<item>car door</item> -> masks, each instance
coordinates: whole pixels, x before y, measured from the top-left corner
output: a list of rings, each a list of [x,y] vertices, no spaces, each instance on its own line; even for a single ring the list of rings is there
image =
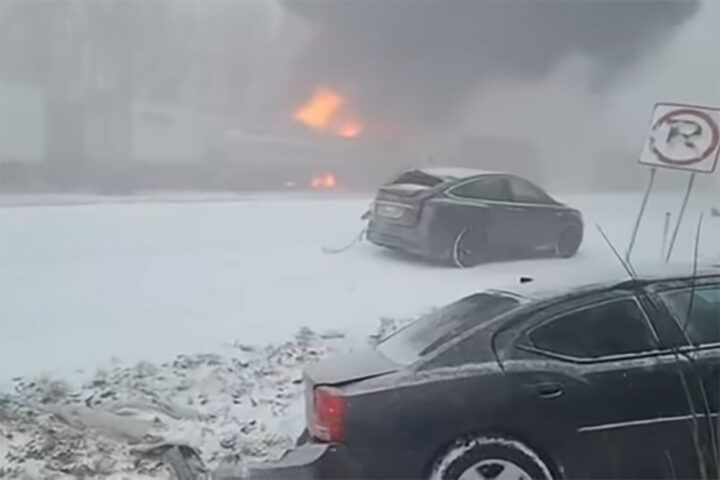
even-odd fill
[[[546,317],[520,337],[518,347],[533,359],[530,370],[526,362],[521,364],[523,373],[519,376],[526,404],[525,411],[532,413],[525,422],[534,426],[534,435],[558,458],[570,477],[607,478],[685,478],[692,475],[684,467],[692,439],[691,423],[688,418],[689,407],[682,380],[690,375],[689,363],[671,350],[664,347],[639,299],[630,293],[601,299],[563,311],[562,307],[546,312]]]
[[[563,213],[558,204],[541,189],[527,180],[513,176],[508,176],[508,185],[511,199],[506,211],[516,219],[514,234],[522,241],[520,246],[524,249],[531,250],[547,250],[555,247],[558,239],[560,230],[559,225]]]
[[[702,464],[698,463],[698,477],[717,478],[718,472],[719,438],[718,417],[720,409],[720,287],[717,283],[702,283],[698,285],[659,291],[659,296],[686,339],[686,347],[680,349],[683,356],[687,356],[696,376],[690,386],[694,401],[694,410],[697,416],[694,426],[699,435],[699,448],[703,451]]]
[[[515,223],[520,220],[518,213],[508,211],[510,196],[506,177],[501,175],[487,175],[460,183],[448,190],[447,197],[452,201],[456,208],[452,209],[462,218],[458,219],[463,225],[480,229],[485,233],[490,251],[497,252],[514,248],[520,240],[515,235]]]

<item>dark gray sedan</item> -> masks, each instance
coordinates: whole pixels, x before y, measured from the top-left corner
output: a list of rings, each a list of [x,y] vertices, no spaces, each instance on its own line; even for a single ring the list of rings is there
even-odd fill
[[[691,267],[657,276],[649,274],[634,280],[607,281],[596,275],[583,285],[567,278],[573,289],[546,291],[547,283],[522,282],[510,289],[479,292],[422,317],[371,349],[326,359],[308,366],[305,372],[307,431],[296,447],[278,461],[250,467],[250,479],[410,479],[443,480],[676,479],[717,478],[717,443],[720,378],[720,273],[715,266],[690,275]]]
[[[373,205],[367,235],[368,240],[377,245],[416,254],[428,259],[448,262],[459,267],[473,266],[491,258],[528,256],[534,253],[549,252],[565,258],[573,256],[577,251],[583,238],[583,222],[580,212],[557,201],[539,187],[527,180],[511,174],[461,168],[432,168],[406,171],[380,189]]]

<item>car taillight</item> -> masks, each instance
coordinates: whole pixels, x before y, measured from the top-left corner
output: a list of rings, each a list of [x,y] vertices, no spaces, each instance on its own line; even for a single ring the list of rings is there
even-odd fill
[[[338,442],[342,440],[343,434],[343,419],[345,408],[345,400],[338,389],[321,386],[314,389],[313,408],[313,416],[311,430],[314,436],[320,440],[330,442]]]

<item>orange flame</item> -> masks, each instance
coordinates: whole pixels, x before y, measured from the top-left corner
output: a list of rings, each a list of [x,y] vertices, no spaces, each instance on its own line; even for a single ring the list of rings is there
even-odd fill
[[[335,92],[323,87],[316,89],[310,100],[295,113],[294,118],[299,121],[315,129],[322,130],[326,128],[334,114],[341,108],[344,102],[342,98]]]
[[[322,174],[314,176],[311,181],[311,185],[313,189],[324,190],[328,190],[336,188],[337,182],[335,177],[331,172],[327,172]]]
[[[330,131],[344,138],[356,138],[362,131],[362,125],[356,120],[348,119],[343,109],[346,103],[342,96],[330,88],[324,87],[318,87],[307,102],[298,108],[293,117],[296,120],[317,131]]]
[[[344,138],[354,138],[360,135],[362,131],[362,127],[359,122],[353,121],[348,121],[338,125],[335,131],[338,135]]]

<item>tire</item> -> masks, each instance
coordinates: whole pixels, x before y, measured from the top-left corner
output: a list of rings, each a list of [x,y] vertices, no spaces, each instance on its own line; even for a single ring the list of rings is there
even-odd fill
[[[440,459],[436,462],[429,480],[553,480],[553,475],[551,470],[540,457],[528,447],[517,441],[506,438],[493,436],[474,438],[458,442]]]
[[[173,478],[180,480],[196,480],[199,478],[204,478],[204,475],[207,471],[197,451],[191,448],[180,445],[171,447],[165,452],[164,457],[169,464],[173,474]]]
[[[575,225],[565,225],[561,231],[556,246],[556,255],[563,258],[569,258],[575,255],[582,241],[582,233],[581,228]]]
[[[450,260],[453,265],[459,268],[466,268],[473,267],[483,262],[486,258],[487,250],[485,238],[483,232],[466,227],[459,231],[452,241],[452,245],[450,251]]]
[[[300,435],[296,440],[295,445],[297,447],[301,446],[309,442],[311,437],[309,432],[307,428],[305,429],[304,429]]]

